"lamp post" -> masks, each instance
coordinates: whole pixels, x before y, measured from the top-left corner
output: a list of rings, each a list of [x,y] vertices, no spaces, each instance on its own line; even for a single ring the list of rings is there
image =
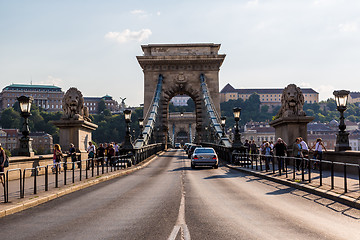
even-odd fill
[[[237,107],[236,106],[233,110],[234,117],[235,123],[236,121],[235,132],[233,144],[233,148],[238,149],[242,147],[243,145],[241,141],[241,138],[239,128],[239,123],[241,112],[241,108]]]
[[[24,119],[24,121],[22,129],[22,133],[23,135],[20,140],[20,148],[18,154],[21,156],[33,156],[34,154],[32,147],[32,140],[29,136],[30,130],[29,131],[28,119],[31,115],[30,110],[31,110],[31,106],[33,99],[30,95],[30,97],[25,96],[21,96],[17,98],[17,99],[19,103],[21,112],[21,115]]]
[[[143,132],[142,134],[143,127],[143,123],[144,119],[142,118],[140,118],[138,119],[140,131],[140,137],[138,138],[143,139]]]
[[[333,94],[334,94],[337,106],[337,109],[340,113],[340,118],[339,131],[337,135],[336,142],[335,151],[342,151],[351,150],[351,148],[349,144],[349,133],[345,131],[346,127],[345,123],[344,112],[346,110],[347,106],[348,96],[350,92],[345,90],[341,90],[337,91],[334,91]]]
[[[221,120],[222,133],[222,137],[226,136],[225,135],[225,128],[226,118],[227,117],[223,116],[222,115]]]
[[[206,125],[204,129],[205,129],[205,141],[208,142],[209,141],[208,136],[208,128]]]
[[[130,123],[131,121],[131,109],[126,109],[125,111],[124,109],[124,114],[126,125],[126,133],[123,148],[124,150],[128,151],[133,149],[133,145],[131,141]]]

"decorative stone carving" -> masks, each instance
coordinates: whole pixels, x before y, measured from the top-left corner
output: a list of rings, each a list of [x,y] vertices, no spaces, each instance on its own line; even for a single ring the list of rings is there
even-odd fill
[[[276,118],[287,117],[302,116],[306,116],[305,112],[303,111],[304,101],[304,97],[302,92],[301,89],[294,84],[289,84],[283,91],[281,98],[281,108]]]
[[[91,118],[90,120],[89,115],[88,109],[84,104],[84,99],[82,94],[77,88],[71,87],[65,94],[63,100],[63,107],[64,115],[63,119],[80,120],[85,120],[91,122]]]

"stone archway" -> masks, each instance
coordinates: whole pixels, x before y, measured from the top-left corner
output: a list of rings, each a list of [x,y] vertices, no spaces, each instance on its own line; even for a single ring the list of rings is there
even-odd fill
[[[144,56],[137,56],[137,59],[144,72],[144,118],[149,109],[153,98],[157,83],[160,73],[163,77],[162,92],[160,100],[158,116],[156,123],[162,130],[162,137],[164,142],[167,142],[168,122],[169,115],[168,110],[169,101],[175,96],[181,94],[186,94],[192,98],[196,107],[196,139],[200,142],[201,132],[204,126],[205,110],[201,88],[200,75],[204,73],[211,98],[217,112],[220,113],[219,78],[219,73],[220,67],[225,58],[225,54],[218,54],[220,44],[207,43],[203,44],[158,44],[142,45]]]

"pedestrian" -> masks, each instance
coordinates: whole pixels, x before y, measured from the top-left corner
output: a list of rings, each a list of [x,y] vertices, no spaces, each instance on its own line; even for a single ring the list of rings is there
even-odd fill
[[[2,147],[0,142],[0,172],[4,172],[5,167],[6,155],[5,151]],[[5,184],[5,180],[4,182],[3,177],[4,176],[0,175],[0,180],[3,185]]]
[[[102,143],[99,146],[98,150],[97,148],[97,153],[96,155],[98,159],[97,163],[100,164],[98,163],[102,163],[103,166],[104,162],[105,154],[105,149]]]
[[[60,174],[61,170],[61,166],[60,163],[63,156],[63,154],[61,148],[59,144],[55,144],[54,146],[53,155],[53,161],[54,165],[52,169],[53,173],[57,172],[56,171],[55,167],[56,169],[58,166],[59,172]]]
[[[246,153],[249,153],[250,149],[250,145],[248,139],[246,139],[244,145]]]
[[[278,138],[277,141],[274,146],[275,154],[278,158],[280,165],[279,167],[284,171],[285,171],[284,160],[285,155],[286,157],[287,149],[287,145],[283,140],[282,138]]]
[[[297,171],[301,170],[300,169],[301,159],[299,159],[303,157],[301,144],[300,143],[300,138],[296,138],[296,140],[294,144],[293,145],[292,154],[293,152],[293,157],[297,158],[295,160],[296,162],[295,163]]]
[[[115,143],[114,145],[115,155],[118,156],[119,156],[119,147],[118,143]]]
[[[266,169],[267,170],[271,169],[269,168],[269,164],[271,160],[272,155],[273,153],[269,142],[266,142],[264,148],[265,161],[265,165]]]
[[[309,149],[307,144],[303,139],[302,137],[298,137],[300,138],[300,143],[302,147],[302,152],[304,156],[305,157],[307,158],[308,157]]]
[[[251,144],[250,145],[250,153],[253,154],[257,154],[258,150],[258,148],[255,142],[255,140],[252,140]]]
[[[87,149],[88,156],[88,160],[89,158],[92,164],[91,165],[95,164],[94,163],[94,161],[96,150],[95,145],[91,142],[89,142],[89,145]],[[87,169],[90,169],[90,162],[88,161],[86,161]]]
[[[73,143],[70,143],[69,154],[71,158],[72,162],[77,162],[76,151],[76,149]],[[80,164],[82,163],[78,163],[78,167],[80,168]],[[73,166],[75,166],[74,164]]]
[[[317,138],[316,142],[314,144],[310,149],[311,151],[314,147],[315,149],[314,148],[313,158],[315,159],[322,160],[322,156],[323,150],[326,151],[327,151],[323,143],[321,138]],[[313,167],[314,170],[316,168],[317,164],[316,160]]]
[[[273,141],[270,141],[269,144],[271,149],[272,149],[273,151],[274,147]]]
[[[110,162],[110,166],[114,166],[115,164],[115,151],[112,144],[109,144],[108,148],[107,155],[108,162]]]

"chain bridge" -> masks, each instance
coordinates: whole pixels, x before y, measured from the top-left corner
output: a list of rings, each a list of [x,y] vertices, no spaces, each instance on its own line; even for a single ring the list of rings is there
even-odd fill
[[[178,135],[180,128],[176,128],[177,123],[183,125],[181,117],[176,120],[169,118],[169,103],[172,98],[177,95],[187,95],[191,97],[195,104],[195,121],[192,127],[190,123],[186,129],[182,126],[183,134],[187,133],[188,139],[197,143],[203,142],[205,136],[205,128],[213,133],[215,142],[225,146],[230,147],[231,143],[227,136],[223,136],[220,121],[219,73],[220,67],[225,58],[225,54],[218,54],[220,44],[166,44],[162,45],[146,45],[142,46],[145,55],[137,57],[138,61],[144,72],[144,112],[145,126],[142,133],[143,137],[137,140],[135,144],[135,148],[139,148],[150,143],[155,139],[167,144],[173,142],[173,137]]]

